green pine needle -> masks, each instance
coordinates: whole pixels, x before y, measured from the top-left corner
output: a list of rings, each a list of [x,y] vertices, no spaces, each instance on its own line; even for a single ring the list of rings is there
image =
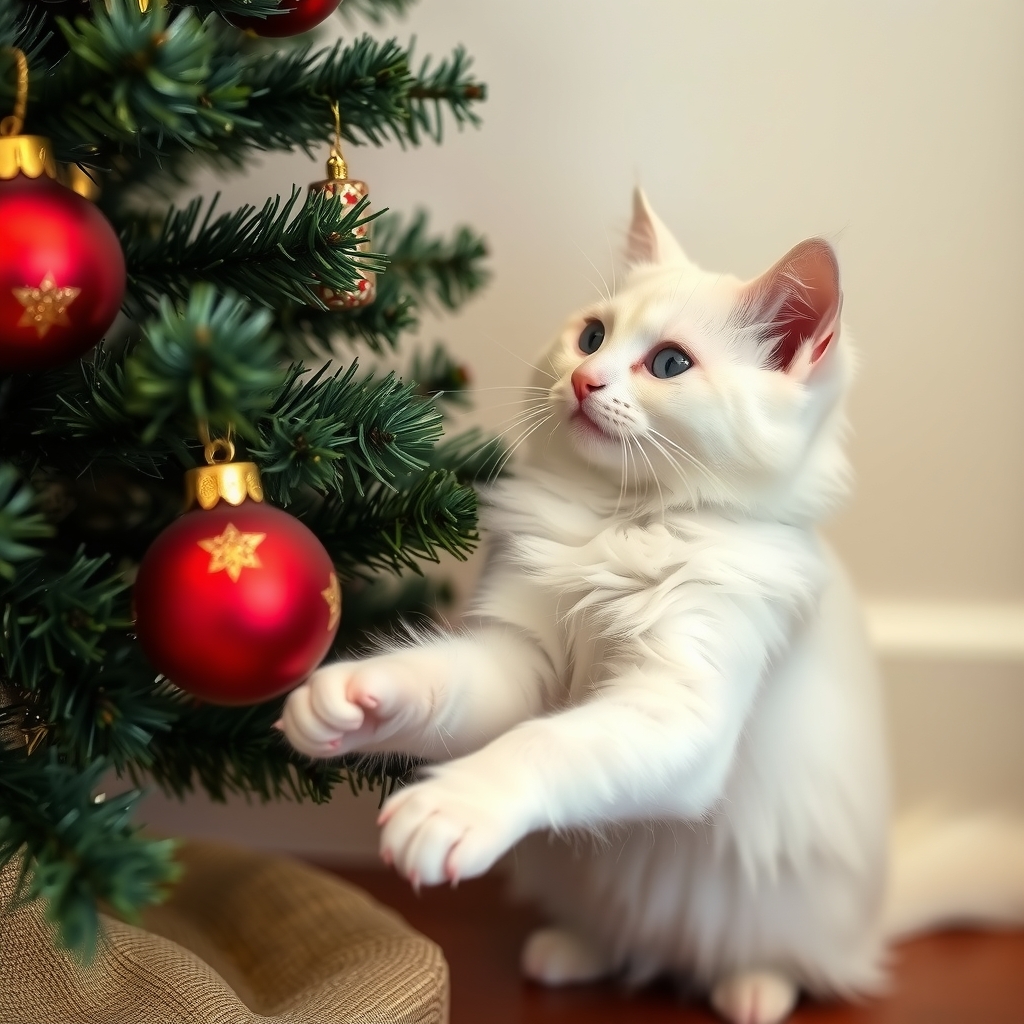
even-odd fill
[[[449,312],[470,299],[487,280],[485,241],[466,228],[435,236],[422,213],[404,221],[295,187],[286,197],[221,213],[215,204],[174,195],[201,169],[245,169],[261,151],[302,151],[323,156],[334,129],[332,101],[339,105],[347,157],[358,176],[361,144],[418,145],[476,120],[485,92],[461,47],[440,61],[421,60],[397,40],[356,36],[331,45],[253,40],[227,23],[225,13],[269,13],[275,0],[199,0],[194,4],[96,0],[66,21],[45,4],[0,0],[0,110],[10,110],[16,82],[10,45],[27,53],[31,84],[26,131],[51,137],[58,160],[86,167],[103,189],[99,203],[121,238],[129,273],[124,315],[88,357],[51,371],[0,376],[0,863],[20,863],[19,899],[42,899],[59,941],[86,961],[95,952],[101,903],[128,919],[162,896],[176,872],[172,844],[143,839],[130,822],[139,791],[97,801],[99,781],[107,771],[181,795],[190,792],[325,801],[338,784],[385,793],[411,768],[406,760],[362,757],[315,763],[296,753],[272,727],[282,699],[247,709],[200,705],[155,672],[132,633],[129,582],[142,555],[180,509],[181,471],[198,459],[200,423],[221,437],[232,425],[243,457],[260,463],[268,496],[318,533],[344,582],[347,609],[333,654],[360,648],[369,630],[393,628],[400,617],[427,615],[445,591],[423,576],[423,563],[467,555],[478,544],[476,484],[493,478],[507,457],[500,443],[476,431],[444,439],[441,413],[464,396],[466,372],[440,348],[404,362],[410,378],[362,372],[349,349],[395,350],[426,309]],[[367,269],[378,273],[376,302],[350,311],[325,309],[320,289],[348,290]],[[410,0],[347,0],[341,14],[379,20],[404,13]],[[356,229],[371,221],[375,255],[360,251]],[[346,353],[341,370],[321,366],[340,349]]]
[[[41,514],[34,511],[35,497],[30,487],[22,485],[18,474],[14,467],[0,462],[0,577],[12,582],[16,576],[14,563],[38,557],[41,553],[39,548],[26,544],[25,541],[52,536],[54,531]]]
[[[356,252],[360,240],[353,232],[369,220],[365,201],[347,207],[339,197],[316,191],[304,194],[295,188],[287,200],[269,198],[261,210],[247,205],[214,218],[216,198],[204,209],[198,198],[182,210],[170,209],[159,227],[143,217],[127,221],[121,233],[127,263],[129,296],[143,312],[153,312],[161,298],[168,294],[182,300],[196,281],[208,282],[223,290],[231,290],[270,308],[292,301],[325,309],[317,291],[322,285],[339,291],[353,288],[362,269],[383,270],[387,260],[380,255]]]
[[[270,314],[262,309],[254,311],[242,300],[232,295],[220,295],[208,284],[195,285],[183,310],[175,307],[168,299],[161,300],[159,317],[147,325],[145,339],[127,360],[126,373],[130,386],[126,409],[148,422],[141,436],[144,443],[152,442],[171,422],[193,425],[204,420],[215,433],[225,434],[230,424],[244,436],[257,437],[253,417],[271,406],[273,390],[281,385],[283,374],[278,365],[278,345],[268,332]]]
[[[142,908],[165,898],[166,886],[180,874],[173,857],[174,842],[143,839],[129,819],[142,793],[135,791],[104,800],[96,791],[107,765],[100,760],[84,769],[62,763],[55,748],[27,758],[22,751],[0,748],[0,867],[20,855],[21,869],[15,895],[16,906],[41,898],[46,902],[46,918],[56,925],[61,943],[86,963],[92,961],[99,932],[97,904],[103,900],[124,918],[135,919]]]

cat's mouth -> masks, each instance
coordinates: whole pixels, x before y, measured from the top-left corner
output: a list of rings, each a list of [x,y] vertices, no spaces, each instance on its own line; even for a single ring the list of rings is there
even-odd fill
[[[570,422],[576,422],[588,435],[597,436],[608,441],[615,441],[616,439],[589,416],[582,405],[579,405],[570,416]]]

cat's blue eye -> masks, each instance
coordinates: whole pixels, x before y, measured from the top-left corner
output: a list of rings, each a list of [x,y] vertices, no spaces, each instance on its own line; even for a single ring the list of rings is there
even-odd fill
[[[598,320],[591,320],[586,323],[579,338],[578,347],[584,354],[591,354],[599,348],[605,338],[605,329],[603,323]]]
[[[651,371],[654,376],[662,379],[677,376],[689,369],[693,364],[689,356],[679,348],[668,346],[657,351],[653,356],[649,365]]]

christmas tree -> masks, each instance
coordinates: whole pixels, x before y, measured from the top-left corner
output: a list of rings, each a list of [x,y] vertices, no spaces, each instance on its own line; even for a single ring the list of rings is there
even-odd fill
[[[177,795],[193,790],[325,801],[335,786],[387,785],[400,767],[363,763],[312,763],[293,752],[273,729],[283,697],[237,707],[199,701],[148,660],[133,623],[132,586],[141,559],[182,510],[182,472],[223,457],[232,446],[260,469],[267,500],[314,531],[341,581],[343,614],[332,652],[354,649],[369,630],[429,607],[437,593],[420,568],[445,552],[463,557],[477,542],[474,483],[495,471],[499,446],[473,433],[443,439],[445,413],[463,397],[467,374],[441,350],[405,359],[405,373],[373,372],[372,361],[395,352],[426,306],[454,310],[484,282],[484,244],[468,229],[433,238],[422,212],[402,221],[348,180],[339,147],[440,142],[445,124],[476,123],[475,105],[486,95],[461,48],[439,62],[414,61],[410,46],[358,33],[331,44],[269,37],[294,32],[338,5],[327,0],[197,0],[188,6],[156,0],[64,0],[48,3],[0,2],[0,209],[0,348],[0,864],[18,860],[22,899],[43,899],[62,943],[88,957],[97,939],[97,903],[129,918],[164,893],[175,877],[174,843],[146,837],[131,817],[143,786],[155,784]],[[213,201],[188,196],[198,170],[239,171],[255,153],[283,150],[325,155],[333,142],[331,178],[248,207],[220,212]],[[55,268],[15,281],[27,245],[72,245],[60,231],[26,213],[26,194],[64,210],[71,185],[95,204],[75,221],[79,265],[93,285],[57,280]],[[399,15],[409,0],[344,0],[342,25]],[[95,348],[69,359],[67,351],[96,341],[78,325],[105,302],[121,312]],[[134,788],[106,799],[101,782],[113,771]],[[49,138],[55,168],[38,145],[25,139]],[[338,602],[324,590],[333,626]],[[121,250],[127,279],[116,280]],[[187,653],[194,637],[175,638]]]

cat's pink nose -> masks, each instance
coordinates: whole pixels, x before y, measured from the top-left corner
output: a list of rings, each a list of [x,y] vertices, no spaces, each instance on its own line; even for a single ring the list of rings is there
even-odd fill
[[[604,387],[605,385],[597,382],[582,366],[574,370],[571,376],[571,383],[578,402],[582,403],[585,398],[592,392]]]

